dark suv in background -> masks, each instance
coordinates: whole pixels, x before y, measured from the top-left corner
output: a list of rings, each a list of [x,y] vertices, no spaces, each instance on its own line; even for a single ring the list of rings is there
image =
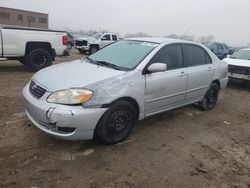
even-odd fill
[[[230,51],[228,46],[224,43],[212,42],[214,43],[209,43],[205,44],[218,58],[222,60],[223,59],[227,57],[227,55],[231,55],[230,54],[229,50]]]

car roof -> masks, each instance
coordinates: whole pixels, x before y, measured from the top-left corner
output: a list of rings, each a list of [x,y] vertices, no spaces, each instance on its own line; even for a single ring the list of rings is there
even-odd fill
[[[250,48],[243,48],[245,49],[241,49],[241,50],[250,51]]]
[[[129,40],[142,41],[156,43],[160,44],[165,43],[184,43],[199,44],[194,42],[178,39],[167,38],[161,37],[137,37],[133,38],[127,38],[123,40]]]

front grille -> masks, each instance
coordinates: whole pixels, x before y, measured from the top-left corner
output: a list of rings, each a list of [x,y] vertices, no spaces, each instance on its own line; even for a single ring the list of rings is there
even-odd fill
[[[39,99],[45,94],[46,90],[46,89],[43,88],[35,83],[36,82],[31,81],[29,88],[30,93],[36,98]]]
[[[87,41],[85,40],[82,41],[76,40],[76,46],[87,46]]]
[[[230,73],[234,73],[244,75],[250,75],[250,68],[249,67],[245,67],[239,66],[229,65],[229,71]]]

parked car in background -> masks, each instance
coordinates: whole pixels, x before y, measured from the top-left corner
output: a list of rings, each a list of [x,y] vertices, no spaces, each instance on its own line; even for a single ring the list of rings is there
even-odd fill
[[[228,64],[229,66],[229,77],[230,81],[243,82],[250,84],[250,48],[246,48],[248,49],[243,49],[236,52],[228,58],[224,59]]]
[[[95,52],[104,47],[119,40],[119,37],[117,33],[97,33],[89,37],[82,37],[77,39],[76,42],[75,46],[78,50],[80,53],[84,53],[88,52],[91,54],[95,53]]]
[[[0,60],[19,60],[23,64],[28,66],[34,70],[39,70],[46,67],[52,65],[52,61],[54,61],[56,56],[62,56],[67,48],[68,42],[68,38],[66,33],[62,31],[58,31],[38,29],[8,26],[0,26]]]
[[[221,60],[227,57],[228,54],[229,56],[229,47],[224,43],[212,42],[214,43],[209,43],[205,44],[217,57]]]
[[[147,117],[190,104],[197,103],[205,110],[211,110],[216,104],[220,90],[226,87],[228,80],[228,67],[227,63],[218,59],[212,52],[202,45],[186,41],[163,38],[132,38],[130,39],[122,40],[108,46],[82,60],[57,65],[46,69],[34,75],[30,81],[23,90],[23,95],[25,99],[25,107],[27,115],[34,125],[46,133],[55,137],[68,140],[83,140],[97,138],[108,144],[113,144],[122,141],[128,137],[131,132],[133,127],[137,120],[141,120]]]

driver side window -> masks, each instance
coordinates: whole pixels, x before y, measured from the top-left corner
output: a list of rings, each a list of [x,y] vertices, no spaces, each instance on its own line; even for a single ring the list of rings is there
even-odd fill
[[[180,44],[173,44],[175,45],[165,46],[159,50],[155,56],[151,59],[150,64],[157,63],[163,63],[167,64],[167,70],[171,70],[181,68],[183,67],[182,56],[182,48]]]
[[[106,34],[108,35],[104,35],[102,38],[102,40],[107,41],[111,40],[111,39],[110,35]]]

